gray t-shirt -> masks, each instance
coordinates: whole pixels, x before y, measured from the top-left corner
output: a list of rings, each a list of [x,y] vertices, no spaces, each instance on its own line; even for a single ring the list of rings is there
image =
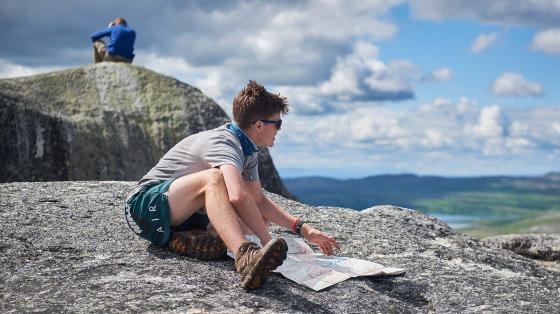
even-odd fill
[[[205,131],[194,134],[185,138],[168,151],[159,161],[137,184],[142,185],[158,183],[171,179],[178,178],[183,176],[223,165],[231,165],[236,167],[241,173],[243,179],[247,181],[255,181],[259,180],[258,169],[258,157],[256,152],[248,156],[244,156],[242,147],[240,141],[235,134],[227,128],[229,123],[211,130]]]

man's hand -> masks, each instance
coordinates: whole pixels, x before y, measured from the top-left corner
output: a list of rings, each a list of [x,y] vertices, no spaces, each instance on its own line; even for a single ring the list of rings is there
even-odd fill
[[[328,256],[330,256],[334,254],[333,246],[340,250],[340,246],[335,239],[331,236],[312,227],[308,224],[304,224],[301,233],[304,238],[313,243],[319,246],[322,253]]]

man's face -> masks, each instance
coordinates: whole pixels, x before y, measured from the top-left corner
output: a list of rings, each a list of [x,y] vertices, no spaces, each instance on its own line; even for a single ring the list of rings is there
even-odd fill
[[[259,121],[261,122],[258,122],[262,124],[261,129],[261,145],[263,146],[270,147],[274,146],[275,138],[279,130],[278,129],[275,123],[265,122]],[[281,117],[280,113],[270,116],[266,119],[264,120],[273,121],[277,121],[281,119]]]

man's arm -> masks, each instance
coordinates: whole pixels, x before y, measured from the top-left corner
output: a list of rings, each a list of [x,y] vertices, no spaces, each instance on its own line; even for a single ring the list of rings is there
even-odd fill
[[[96,42],[95,41],[107,36],[110,36],[111,34],[111,28],[105,28],[107,29],[103,29],[92,34],[91,37],[92,42]]]
[[[232,204],[235,208],[240,218],[260,239],[262,246],[269,242],[272,238],[262,218],[262,216],[253,199],[246,190],[240,171],[234,166],[226,164],[219,167],[223,174],[228,193],[229,199]]]
[[[292,226],[297,218],[290,214],[266,197],[262,191],[261,185],[259,181],[245,181],[245,186],[251,197],[255,202],[263,217],[279,225],[291,230]],[[324,254],[329,256],[334,254],[333,246],[340,249],[340,247],[336,240],[331,236],[312,227],[306,223],[302,227],[301,234],[304,238],[317,245]]]

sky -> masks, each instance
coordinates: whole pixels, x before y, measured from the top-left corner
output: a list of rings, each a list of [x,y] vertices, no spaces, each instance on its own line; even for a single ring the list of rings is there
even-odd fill
[[[134,64],[171,76],[197,87],[214,100],[231,116],[231,103],[235,94],[251,79],[263,84],[269,91],[287,96],[291,109],[270,153],[282,178],[317,175],[341,178],[356,178],[370,175],[408,173],[446,176],[539,175],[560,169],[560,0],[483,0],[265,1],[128,1],[2,0],[0,6],[0,78],[24,76],[76,67],[93,62],[90,34],[104,27],[116,17],[124,17],[137,33]]]

